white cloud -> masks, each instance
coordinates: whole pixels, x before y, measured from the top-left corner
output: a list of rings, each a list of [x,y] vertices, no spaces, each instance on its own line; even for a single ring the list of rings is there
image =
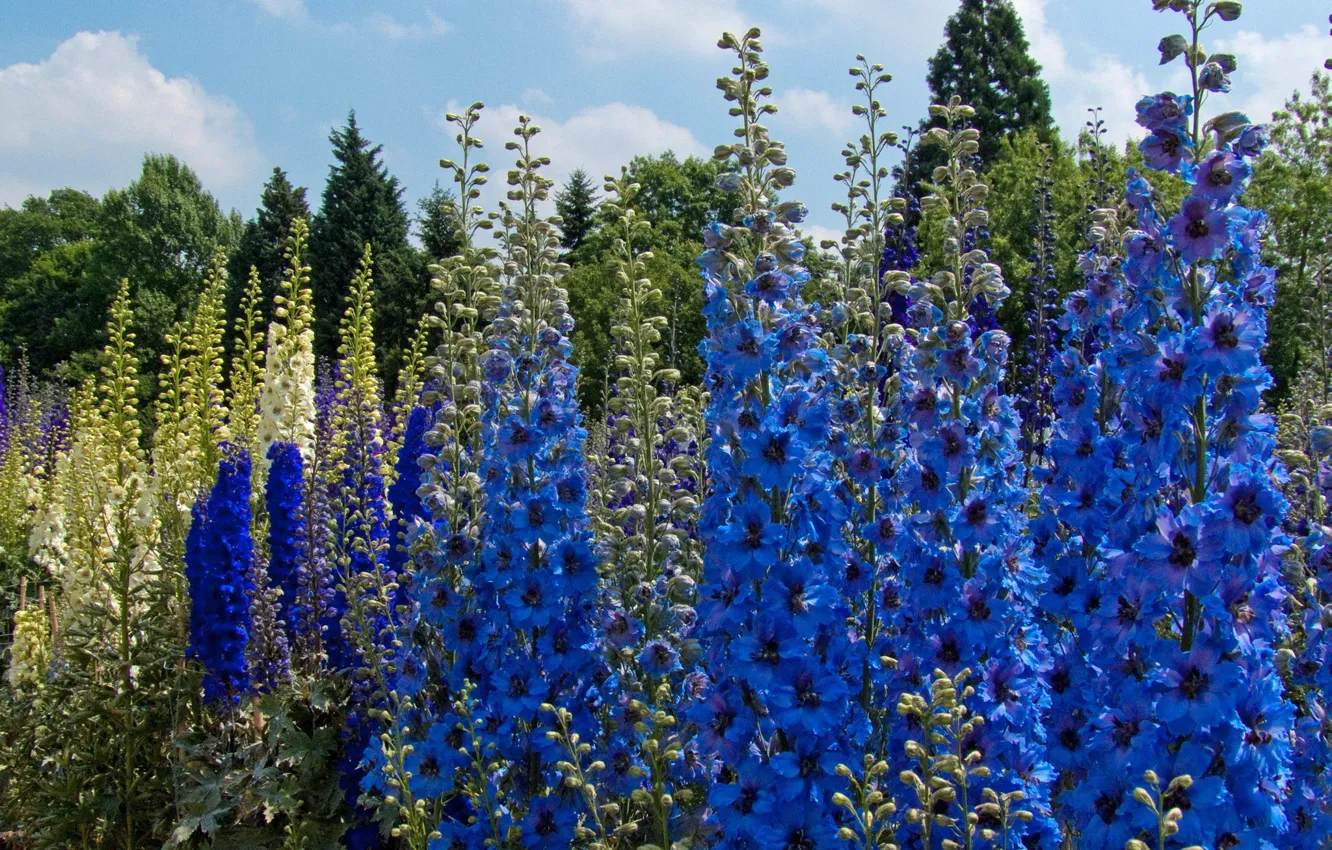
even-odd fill
[[[504,195],[506,174],[514,160],[514,152],[504,150],[504,143],[514,139],[512,132],[520,115],[529,114],[541,131],[532,142],[533,153],[550,157],[551,162],[542,172],[559,184],[575,169],[582,168],[599,189],[604,175],[615,174],[635,156],[658,154],[671,150],[680,157],[708,155],[709,151],[687,128],[662,119],[648,108],[617,102],[584,108],[563,121],[536,115],[511,104],[485,108],[474,132],[485,144],[484,152],[492,171],[482,201],[491,209]],[[438,124],[451,138],[456,129],[444,119],[445,112],[461,113],[464,105],[451,101],[446,110],[438,115]]]
[[[735,0],[563,0],[590,40],[583,48],[591,55],[605,59],[620,57],[631,51],[661,49],[669,51],[711,56],[717,51],[716,44],[724,30],[740,34],[749,27]]]
[[[18,63],[0,69],[0,166],[0,203],[18,204],[28,193],[69,185],[95,192],[130,182],[137,175],[145,152],[174,153],[198,173],[207,188],[215,191],[248,186],[257,180],[263,161],[254,141],[252,126],[231,99],[209,93],[196,81],[185,77],[167,78],[138,51],[137,39],[116,32],[80,33],[61,43],[48,58],[37,64]]]
[[[531,104],[536,103],[547,105],[551,105],[555,102],[553,97],[540,88],[533,87],[525,90],[520,99],[525,103]]]
[[[845,233],[845,229],[839,229],[817,224],[802,224],[798,228],[809,237],[808,248],[818,248],[822,251],[821,244],[824,240],[829,240],[840,245],[841,240]]]
[[[426,18],[424,22],[418,21],[403,23],[387,13],[377,12],[366,18],[365,23],[370,29],[391,40],[420,40],[444,35],[452,30],[452,25],[428,8],[425,12]]]
[[[779,109],[777,122],[804,130],[818,130],[841,134],[848,133],[860,121],[851,112],[850,104],[836,99],[827,92],[796,86],[777,93],[775,102]]]
[[[1135,103],[1152,89],[1145,75],[1107,53],[1085,49],[1072,60],[1062,37],[1051,28],[1046,19],[1047,0],[1015,0],[1014,5],[1021,16],[1032,54],[1043,67],[1043,76],[1051,88],[1054,117],[1066,139],[1075,140],[1088,117],[1087,108],[1100,106],[1108,134],[1113,138],[1123,138],[1134,132]]]
[[[1229,37],[1216,39],[1214,50],[1236,54],[1239,68],[1233,76],[1232,94],[1223,97],[1230,102],[1223,108],[1243,110],[1254,121],[1270,121],[1274,111],[1282,107],[1297,89],[1308,94],[1309,81],[1314,72],[1321,70],[1330,50],[1326,34],[1312,25],[1307,25],[1299,30],[1271,38],[1255,32],[1242,30]]]
[[[303,0],[250,0],[263,11],[272,16],[282,18],[303,18],[309,15]]]
[[[561,180],[576,168],[582,168],[598,185],[605,174],[616,173],[635,156],[674,151],[679,157],[706,156],[709,150],[686,128],[662,119],[650,109],[629,104],[611,103],[583,109],[563,121],[533,115],[533,123],[542,130],[531,145],[535,154],[550,157],[550,165],[544,170],[553,180]],[[512,139],[519,115],[532,114],[511,104],[486,108],[476,129],[489,152],[494,184],[503,184],[503,176],[513,160],[513,153],[505,151],[503,144]],[[448,112],[462,112],[462,105],[450,100]],[[440,125],[452,134],[453,124],[446,124],[441,112]]]

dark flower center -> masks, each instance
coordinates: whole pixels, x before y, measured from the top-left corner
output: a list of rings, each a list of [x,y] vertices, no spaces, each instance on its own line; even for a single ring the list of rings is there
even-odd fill
[[[1255,495],[1251,493],[1244,493],[1234,501],[1233,510],[1234,517],[1245,525],[1250,525],[1257,521],[1262,515],[1262,511],[1257,503]]]
[[[1200,239],[1209,235],[1210,229],[1205,219],[1199,218],[1191,219],[1185,229],[1187,235],[1194,239]]]
[[[777,465],[785,464],[787,458],[786,449],[783,441],[777,438],[772,438],[763,449],[761,453],[765,460]]]
[[[802,828],[798,828],[787,836],[784,846],[784,850],[813,850],[817,845],[812,836],[807,836]]]
[[[522,601],[530,607],[539,606],[542,601],[542,594],[539,586],[534,583],[530,583],[522,596]]]
[[[1174,790],[1167,793],[1162,800],[1166,811],[1172,808],[1178,808],[1185,813],[1191,809],[1191,803],[1186,792],[1177,786]]]
[[[1115,718],[1114,727],[1111,731],[1111,738],[1117,748],[1126,749],[1131,746],[1140,729],[1138,721],[1134,720],[1122,720]]]
[[[543,836],[550,835],[556,832],[557,826],[553,811],[545,810],[539,813],[537,821],[534,830],[538,834]]]
[[[1207,689],[1210,677],[1195,666],[1190,668],[1180,684],[1180,691],[1190,700],[1194,700]]]
[[[801,708],[818,708],[821,703],[821,697],[815,688],[811,677],[803,674],[798,680],[795,686],[797,703]]]
[[[1053,674],[1050,679],[1050,688],[1057,694],[1061,694],[1065,692],[1071,684],[1071,677],[1067,669],[1060,669]]]
[[[437,778],[440,774],[440,769],[439,764],[435,755],[431,754],[424,757],[419,766],[419,773],[423,776],[430,778]]]
[[[942,660],[951,664],[956,663],[960,660],[961,654],[960,649],[954,640],[947,640],[941,645],[939,655]]]
[[[1177,533],[1172,540],[1172,549],[1167,562],[1174,567],[1185,568],[1193,564],[1196,558],[1196,550],[1189,536],[1183,533]]]
[[[975,500],[968,505],[966,509],[966,516],[968,524],[977,525],[983,523],[987,519],[988,512],[986,503],[982,500]]]
[[[1228,169],[1222,166],[1217,166],[1211,170],[1208,181],[1210,185],[1218,188],[1228,186],[1233,183],[1233,178]]]
[[[968,609],[969,617],[975,621],[983,621],[989,619],[991,614],[991,610],[984,599],[980,598],[972,601]]]
[[[1095,800],[1094,807],[1098,815],[1107,826],[1114,823],[1121,800],[1120,798],[1104,793]]]
[[[757,650],[752,654],[751,659],[757,663],[763,663],[771,665],[775,665],[781,661],[778,641],[774,638],[769,638],[760,644]]]
[[[752,810],[757,798],[757,790],[751,787],[745,787],[740,793],[738,801],[738,807],[742,814],[749,814]]]
[[[934,491],[938,489],[940,481],[938,475],[931,469],[927,468],[922,470],[921,477],[922,487],[929,491]]]
[[[757,521],[750,521],[746,526],[746,534],[744,539],[744,543],[748,548],[757,549],[762,546],[762,537],[765,524]]]
[[[613,754],[611,762],[611,768],[613,773],[620,776],[627,776],[632,763],[629,754],[623,750],[619,750]]]
[[[1118,606],[1117,613],[1118,622],[1122,625],[1129,625],[1137,622],[1140,612],[1140,604],[1136,601],[1127,599],[1121,595]]]
[[[1216,347],[1229,350],[1237,348],[1239,341],[1233,321],[1229,316],[1222,316],[1217,318],[1213,325],[1212,334]]]
[[[943,452],[945,457],[953,457],[957,455],[961,452],[963,444],[960,438],[953,431],[946,431],[943,436],[944,450]]]

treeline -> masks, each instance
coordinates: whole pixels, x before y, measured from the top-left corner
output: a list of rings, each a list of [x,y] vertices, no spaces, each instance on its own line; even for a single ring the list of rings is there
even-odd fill
[[[153,394],[172,338],[190,321],[210,261],[218,251],[228,254],[228,319],[234,321],[251,267],[258,269],[264,304],[270,303],[281,273],[283,240],[295,218],[309,219],[318,356],[331,359],[336,353],[336,322],[366,243],[374,254],[377,355],[390,389],[420,316],[434,308],[430,265],[459,251],[458,200],[438,183],[409,210],[403,187],[352,115],[330,135],[333,162],[317,205],[276,166],[250,219],[223,210],[188,165],[171,156],[149,154],[136,181],[101,198],[69,187],[28,199],[17,209],[0,209],[0,364],[14,365],[25,356],[33,375],[74,385],[97,370],[110,305],[121,279],[130,280],[138,343],[144,355],[140,400]],[[1048,92],[1012,6],[1002,0],[965,0],[946,26],[944,43],[929,63],[928,83],[935,103],[956,95],[973,104],[985,140],[974,163],[991,187],[991,220],[983,239],[1015,293],[996,320],[1014,337],[1017,361],[1029,356],[1028,313],[1040,299],[1074,290],[1091,210],[1105,203],[1142,156],[1132,143],[1121,149],[1104,139],[1127,128],[1103,126],[1095,110],[1072,145],[1053,123]],[[1273,145],[1256,166],[1249,202],[1270,216],[1269,262],[1278,267],[1279,291],[1266,358],[1277,382],[1269,401],[1285,399],[1303,360],[1324,357],[1321,285],[1332,265],[1332,98],[1327,77],[1315,74],[1309,94],[1296,94],[1272,124]],[[700,377],[701,291],[693,259],[701,250],[700,231],[710,220],[732,221],[735,199],[717,188],[714,162],[668,154],[635,157],[625,167],[642,189],[634,202],[653,228],[648,276],[666,296],[671,324],[664,357],[691,382]],[[598,192],[602,176],[576,170],[554,195],[563,230],[562,257],[573,268],[566,282],[576,326],[573,340],[583,375],[579,397],[592,411],[601,408],[613,313],[621,295]],[[927,118],[896,137],[903,164],[894,171],[896,195],[921,197],[935,167],[930,148],[913,144],[931,125]],[[807,239],[814,283],[838,262],[839,244],[827,243],[822,253]],[[864,182],[860,139],[846,145],[848,170],[835,179]],[[919,258],[919,273],[929,275],[938,261],[926,250]],[[1157,191],[1183,195],[1183,182],[1163,184]],[[930,230],[912,206],[908,223]],[[853,234],[864,221],[846,222]]]

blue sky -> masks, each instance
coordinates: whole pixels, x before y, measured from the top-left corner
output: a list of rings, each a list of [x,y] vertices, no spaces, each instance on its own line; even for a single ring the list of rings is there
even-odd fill
[[[354,107],[367,136],[384,146],[386,160],[413,202],[443,176],[437,161],[455,150],[441,119],[450,106],[484,100],[488,113],[481,130],[492,167],[508,167],[503,142],[520,111],[537,116],[544,131],[537,148],[551,156],[556,179],[581,166],[598,177],[641,152],[704,153],[730,138],[731,122],[713,82],[730,67],[715,41],[722,30],[762,26],[780,112],[770,122],[775,137],[786,141],[799,176],[794,192],[809,204],[817,231],[837,224],[827,205],[838,199],[839,149],[860,130],[848,111],[855,94],[846,69],[859,51],[895,75],[884,96],[891,126],[915,123],[927,107],[926,60],[937,48],[954,0],[472,0],[117,0],[19,0],[0,32],[0,204],[17,205],[25,196],[68,184],[97,193],[132,180],[144,151],[173,151],[193,167],[223,204],[251,215],[270,167],[280,165],[317,200],[331,160],[326,135]],[[1132,105],[1141,94],[1178,84],[1180,67],[1156,68],[1156,41],[1176,28],[1176,16],[1152,13],[1150,0],[1016,0],[1066,135],[1075,135],[1088,106],[1102,105],[1115,136],[1131,134]],[[1240,22],[1218,26],[1208,47],[1233,51],[1241,60],[1230,105],[1264,119],[1332,53],[1324,6],[1311,0],[1249,0]]]

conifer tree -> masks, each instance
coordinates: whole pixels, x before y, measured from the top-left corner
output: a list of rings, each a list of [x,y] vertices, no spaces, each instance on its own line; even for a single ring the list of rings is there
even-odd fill
[[[1036,128],[1044,141],[1054,129],[1048,85],[1040,78],[1041,66],[1032,57],[1022,23],[1010,0],[964,0],[945,25],[944,42],[928,64],[927,82],[933,103],[948,103],[954,96],[975,108],[973,125],[980,133],[979,168],[984,171],[999,155],[1003,141],[1011,134],[1029,128]],[[922,146],[912,151],[901,189],[915,191],[920,180],[928,180],[934,167],[944,163],[938,147]],[[928,119],[922,123],[923,130],[938,122]]]
[[[561,228],[560,247],[567,252],[575,252],[594,229],[594,218],[597,208],[597,200],[591,179],[582,168],[573,171],[555,198],[556,209],[562,220]]]
[[[429,194],[417,202],[419,214],[415,220],[417,231],[428,262],[433,262],[457,255],[463,248],[460,219],[456,196],[451,189],[444,188],[437,181]]]
[[[258,269],[262,304],[271,304],[279,289],[278,285],[286,268],[284,256],[285,245],[293,221],[298,218],[309,220],[310,211],[306,196],[307,188],[293,185],[284,170],[274,166],[272,174],[264,185],[260,203],[253,218],[245,223],[238,246],[229,264],[229,275],[233,284],[231,296],[228,301],[229,315],[235,315],[244,283],[248,280],[251,267]]]
[[[338,320],[345,313],[347,284],[356,276],[366,243],[371,245],[375,266],[372,274],[376,283],[376,337],[381,361],[390,367],[387,374],[394,375],[399,353],[406,348],[418,318],[424,312],[429,294],[427,284],[413,269],[413,252],[408,242],[409,216],[402,202],[403,188],[382,161],[382,145],[374,145],[364,136],[352,111],[345,126],[329,134],[335,160],[323,191],[321,208],[311,224],[310,247],[313,275],[316,351],[321,356],[335,357],[338,344]]]

